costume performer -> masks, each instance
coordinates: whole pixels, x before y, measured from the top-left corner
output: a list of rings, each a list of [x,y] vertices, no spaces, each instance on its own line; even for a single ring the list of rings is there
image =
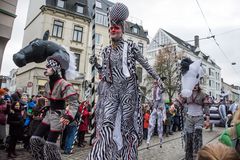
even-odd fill
[[[157,81],[155,81],[153,85],[154,85],[152,91],[153,101],[154,105],[153,106],[153,110],[150,116],[150,118],[148,130],[147,147],[149,147],[150,140],[152,135],[153,134],[156,122],[156,119],[159,119],[157,120],[158,124],[158,131],[160,142],[160,148],[162,148],[163,138],[163,123],[166,119],[166,110],[165,105],[163,101],[162,93],[164,92],[163,88],[159,86]]]
[[[99,134],[88,157],[88,160],[111,160],[115,158],[116,154],[120,153],[121,158],[125,160],[133,159],[137,159],[137,147],[141,141],[142,135],[142,131],[136,123],[140,119],[142,123],[142,117],[135,116],[136,111],[140,112],[139,101],[139,94],[136,71],[136,61],[138,61],[148,72],[154,79],[161,81],[157,74],[148,63],[147,61],[142,55],[136,44],[124,41],[122,37],[124,32],[124,22],[127,18],[129,14],[128,9],[124,4],[116,3],[110,11],[110,19],[111,23],[110,32],[110,37],[113,44],[104,48],[102,53],[103,57],[103,61],[101,71],[103,80],[107,82],[108,88],[105,93],[104,99],[101,108],[104,108],[102,125],[100,129]],[[120,128],[116,127],[115,122],[117,118],[117,113],[120,113]],[[98,65],[95,57],[91,57],[91,64],[95,63],[96,67]],[[117,134],[118,139],[114,139],[114,130],[118,131]],[[115,149],[117,148],[118,152]]]
[[[196,158],[196,155],[199,149],[201,148],[202,144],[202,130],[204,123],[204,118],[203,116],[205,111],[206,119],[206,126],[209,126],[209,109],[208,96],[204,93],[202,92],[200,87],[199,84],[200,77],[204,76],[203,75],[203,70],[201,66],[201,62],[202,61],[198,60],[194,62],[191,59],[187,58],[182,60],[181,64],[182,74],[182,90],[180,95],[173,104],[177,107],[184,107],[186,110],[185,122],[184,126],[186,142],[185,151],[186,149],[185,158],[187,160],[192,160]]]
[[[30,140],[30,143],[33,156],[36,160],[54,160],[60,160],[61,156],[57,148],[56,142],[65,125],[66,125],[74,121],[77,111],[79,105],[77,99],[78,101],[78,96],[77,92],[73,88],[72,84],[66,81],[66,75],[73,75],[74,71],[75,62],[72,53],[68,52],[62,47],[50,41],[38,39],[36,39],[27,46],[14,55],[13,60],[19,67],[23,66],[28,63],[33,62],[37,62],[37,63],[45,61],[47,58],[47,62],[45,70],[44,75],[49,77],[49,81],[45,85],[45,96],[48,100],[48,109],[44,118],[41,123],[33,134]],[[46,142],[44,141],[43,137],[48,131],[48,136]],[[68,110],[65,110],[67,106]]]
[[[202,148],[198,153],[198,160],[239,160],[240,158],[240,110],[237,110],[234,116],[232,121],[233,123],[233,127],[229,128],[224,131],[220,137],[218,142],[214,143],[209,143],[202,147]]]

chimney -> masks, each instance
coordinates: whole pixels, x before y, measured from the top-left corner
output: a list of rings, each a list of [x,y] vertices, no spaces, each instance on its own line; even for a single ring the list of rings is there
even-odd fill
[[[195,47],[199,47],[199,36],[197,35],[194,36]]]

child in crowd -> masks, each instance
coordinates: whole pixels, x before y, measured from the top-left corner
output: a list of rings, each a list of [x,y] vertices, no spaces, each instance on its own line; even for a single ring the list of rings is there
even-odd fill
[[[80,121],[81,121],[80,124],[78,134],[78,145],[79,147],[83,147],[86,146],[82,143],[84,143],[84,139],[85,133],[89,132],[88,131],[89,119],[90,114],[91,116],[91,112],[88,111],[89,102],[87,101],[83,101],[80,105],[78,111],[80,114],[80,118],[81,116]]]
[[[148,130],[149,124],[150,114],[150,110],[148,109],[146,109],[146,112],[144,114],[144,119],[143,134],[143,139],[146,140],[147,140]]]
[[[172,116],[173,116],[171,111],[170,108],[170,100],[168,99],[166,99],[165,102],[166,115],[166,119],[164,123],[165,132],[167,137],[170,135],[172,135],[172,133],[170,129],[171,129],[172,120]]]

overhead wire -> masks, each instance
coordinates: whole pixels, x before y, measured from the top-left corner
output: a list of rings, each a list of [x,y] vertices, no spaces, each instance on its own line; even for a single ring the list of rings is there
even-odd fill
[[[232,64],[231,60],[229,58],[225,53],[220,45],[217,41],[214,34],[213,34],[211,29],[207,21],[207,19],[203,12],[203,11],[198,1],[199,0],[195,0],[200,10],[203,17],[208,28],[210,34],[212,38],[222,54],[223,54],[226,59],[231,63],[228,64]],[[221,33],[223,34],[218,34],[220,35],[232,32],[238,30],[240,30],[240,28],[239,28],[226,32]],[[231,66],[236,74],[238,74],[234,67],[231,65]]]

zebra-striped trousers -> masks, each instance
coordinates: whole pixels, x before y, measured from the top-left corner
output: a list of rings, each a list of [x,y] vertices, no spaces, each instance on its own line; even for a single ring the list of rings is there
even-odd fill
[[[136,85],[132,83],[128,83],[123,87],[117,87],[112,85],[105,94],[103,102],[101,107],[104,109],[102,122],[101,127],[99,131],[98,136],[88,157],[87,160],[111,160],[116,159],[133,160],[137,160],[137,155],[138,137],[134,127],[134,113],[137,103],[138,93],[137,95]],[[120,117],[121,115],[121,133],[118,134],[122,137],[122,141],[123,147],[119,150],[117,145],[114,140],[113,135],[117,113],[121,109]]]

